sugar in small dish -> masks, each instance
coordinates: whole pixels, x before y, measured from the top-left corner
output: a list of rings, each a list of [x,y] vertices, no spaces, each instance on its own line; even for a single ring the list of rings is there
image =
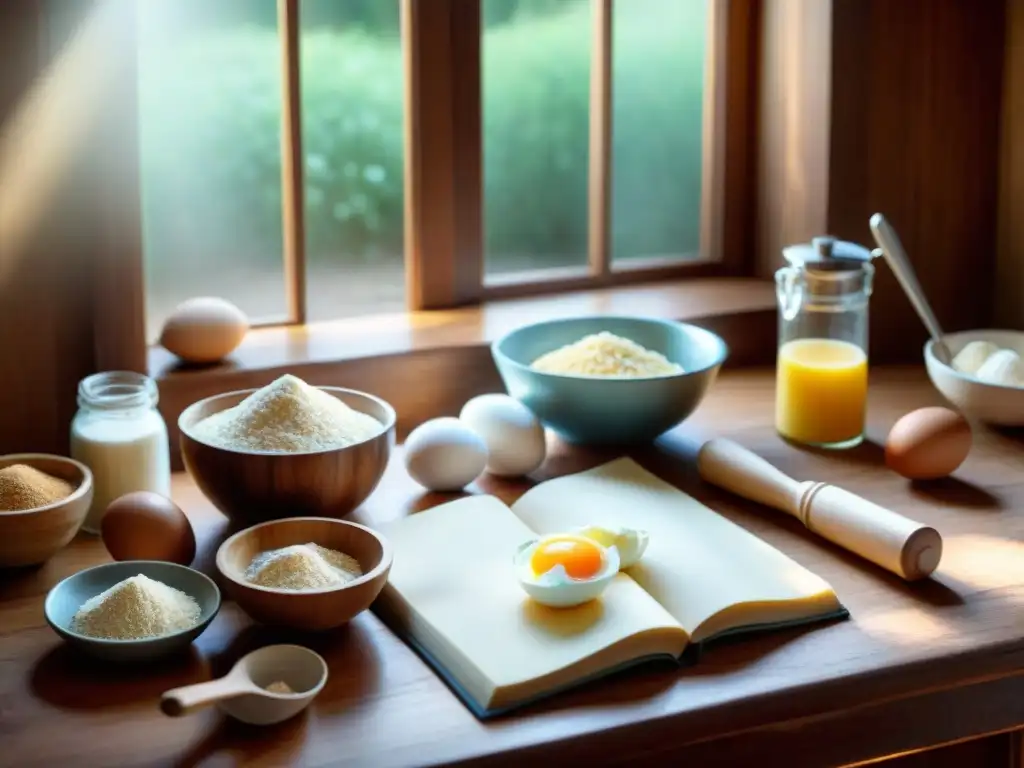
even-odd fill
[[[244,574],[245,580],[255,585],[275,589],[299,591],[326,589],[341,586],[362,576],[362,570],[357,560],[349,555],[314,543],[287,546],[262,552],[254,556]]]
[[[72,631],[88,637],[117,640],[138,640],[161,637],[193,628],[200,621],[201,610],[197,601],[188,594],[139,573],[120,582],[85,602],[74,615],[71,622]]]

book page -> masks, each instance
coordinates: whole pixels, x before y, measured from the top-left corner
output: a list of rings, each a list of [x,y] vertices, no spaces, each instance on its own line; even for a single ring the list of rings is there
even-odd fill
[[[511,507],[518,517],[539,533],[564,532],[590,524],[630,527],[645,530],[651,535],[648,548],[639,564],[625,571],[676,618],[695,641],[741,625],[787,621],[839,609],[839,602],[826,582],[757,537],[646,470],[627,457],[581,473],[547,481],[529,490]]]
[[[521,589],[512,562],[517,546],[537,536],[495,497],[475,496],[441,505],[381,528],[394,546],[394,561],[384,593],[388,611],[403,615],[401,624],[486,708],[495,690],[551,675],[630,637],[659,630],[666,631],[659,652],[680,654],[686,645],[686,635],[670,615],[624,573],[616,576],[600,599],[578,607],[555,609],[538,605]]]

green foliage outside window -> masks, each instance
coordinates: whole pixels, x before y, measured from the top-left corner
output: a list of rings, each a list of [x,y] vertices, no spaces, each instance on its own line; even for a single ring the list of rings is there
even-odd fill
[[[150,27],[164,37],[143,50],[140,108],[148,266],[158,274],[216,261],[223,252],[246,252],[253,265],[280,262],[281,202],[279,129],[280,81],[273,2],[204,0],[202,8],[217,7],[221,18],[186,31],[187,14],[177,13],[179,29],[167,20],[151,19]],[[403,212],[402,64],[398,40],[397,3],[374,0],[305,2],[302,63],[309,260],[376,261],[401,259]],[[577,85],[589,77],[589,48],[577,25],[590,23],[585,5],[547,0],[487,0],[488,44],[494,47],[485,75],[484,122],[490,149],[484,168],[488,201],[487,244],[491,253],[557,250],[555,240],[587,228],[577,206],[565,204],[564,186],[586,178],[584,145],[587,141],[587,89]],[[663,0],[664,13],[632,16],[617,54],[615,151],[628,148],[629,165],[616,169],[616,252],[666,253],[695,240],[699,217],[700,141],[704,7],[700,0]],[[681,68],[680,40],[693,38],[693,54]],[[649,126],[678,125],[678,131],[659,131],[660,140],[648,140]],[[246,23],[231,21],[232,7],[244,16]],[[547,116],[523,123],[519,114]],[[651,205],[652,194],[665,204]]]

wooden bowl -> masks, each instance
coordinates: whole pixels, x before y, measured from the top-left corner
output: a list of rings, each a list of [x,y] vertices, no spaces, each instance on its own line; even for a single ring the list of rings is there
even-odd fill
[[[395,411],[387,402],[368,394],[338,387],[319,387],[353,408],[374,417],[383,425],[382,431],[369,439],[346,447],[306,453],[275,453],[229,449],[204,443],[192,435],[193,426],[207,416],[236,405],[256,390],[252,389],[213,396],[190,405],[179,417],[181,451],[184,465],[202,492],[232,520],[244,524],[289,517],[342,517],[358,507],[376,488],[387,466],[395,441]]]
[[[52,504],[28,510],[8,512],[0,512],[0,567],[14,567],[40,564],[46,561],[72,540],[85,520],[93,495],[93,481],[91,471],[83,464],[70,458],[50,454],[25,453],[0,456],[0,469],[15,464],[24,464],[71,483],[75,488],[71,495]]]
[[[314,631],[330,629],[346,623],[371,605],[385,585],[392,563],[392,546],[383,536],[362,525],[328,518],[305,517],[266,522],[241,531],[228,538],[217,550],[216,564],[224,582],[224,589],[250,617],[261,623]],[[363,572],[362,576],[341,586],[317,590],[299,591],[270,588],[256,585],[245,580],[244,575],[254,556],[262,552],[292,545],[313,543],[348,554],[358,561]]]

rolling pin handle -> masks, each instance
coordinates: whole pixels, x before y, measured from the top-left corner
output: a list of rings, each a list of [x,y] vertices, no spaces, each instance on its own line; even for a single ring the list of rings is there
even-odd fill
[[[698,472],[705,481],[748,499],[766,505],[795,516],[799,514],[802,485],[753,452],[728,439],[715,438],[706,442],[697,455]]]

